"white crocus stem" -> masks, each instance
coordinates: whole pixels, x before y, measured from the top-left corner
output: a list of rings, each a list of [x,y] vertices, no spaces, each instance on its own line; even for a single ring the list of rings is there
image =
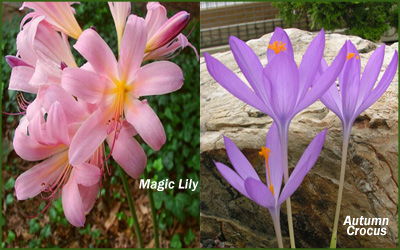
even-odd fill
[[[278,245],[279,248],[283,248],[283,244],[281,231],[280,222],[280,209],[279,207],[271,211],[270,210],[274,226],[275,234],[276,232],[276,237]]]
[[[337,242],[337,234],[339,218],[340,212],[343,192],[345,173],[346,167],[347,155],[349,140],[351,132],[351,125],[350,127],[349,125],[350,129],[343,127],[343,135],[342,150],[342,154],[341,169],[339,187],[338,196],[335,215],[334,224],[330,246],[330,248],[336,248]]]

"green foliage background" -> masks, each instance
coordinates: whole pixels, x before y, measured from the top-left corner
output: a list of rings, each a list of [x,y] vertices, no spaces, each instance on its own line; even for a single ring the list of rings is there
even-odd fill
[[[376,41],[391,27],[398,28],[398,2],[279,2],[274,4],[279,10],[279,16],[284,19],[285,23],[290,25],[295,21],[300,19],[304,14],[308,14],[311,18],[310,29],[320,29],[331,30],[345,28],[346,34],[355,35],[369,40]]]
[[[167,137],[167,141],[161,150],[156,152],[144,143],[142,144],[148,157],[147,174],[153,180],[172,180],[176,182],[175,189],[154,192],[154,196],[160,230],[163,231],[172,226],[177,219],[181,224],[193,219],[198,227],[199,219],[199,184],[195,191],[177,189],[179,179],[191,179],[198,182],[200,169],[199,160],[199,120],[200,116],[199,103],[199,64],[193,51],[188,47],[177,56],[171,60],[181,67],[184,74],[184,85],[180,90],[170,94],[148,97],[147,99],[150,105],[158,115],[163,124]],[[86,2],[75,6],[77,19],[83,30],[84,29],[94,26],[101,36],[113,50],[117,54],[117,39],[114,24],[107,3]],[[11,70],[5,60],[4,55],[16,55],[16,38],[19,31],[19,26],[22,16],[17,16],[10,22],[3,22],[2,27],[2,63],[1,74],[2,100],[3,110],[10,112],[16,112],[16,91],[7,91]],[[61,200],[57,200],[48,211],[51,223],[41,227],[35,218],[29,221],[29,233],[33,235],[33,239],[28,242],[29,247],[55,247],[51,245],[44,245],[40,242],[51,235],[53,225],[59,225],[70,226],[63,215]],[[174,234],[170,241],[170,246],[177,248],[188,246],[194,241],[195,237],[194,231],[198,231],[197,227],[182,234]],[[199,50],[199,25],[193,19],[183,33],[188,34],[194,26],[188,40]],[[13,195],[14,178],[4,179],[6,197],[2,196],[6,206],[15,202]],[[90,225],[83,229],[78,229],[81,235],[89,234],[94,239],[89,247],[100,247],[100,237],[100,230],[91,230]],[[2,247],[16,240],[15,234],[11,229],[3,235]],[[9,125],[16,124],[20,116],[3,116],[3,129],[5,126],[4,122]],[[132,3],[132,13],[144,17],[146,12],[142,5],[138,6]],[[119,171],[113,171],[112,177],[108,176],[112,185],[122,185],[118,177]],[[3,171],[9,171],[15,174],[20,174],[13,165],[15,161],[3,165]],[[82,65],[85,60],[74,50],[75,57],[78,65]],[[132,221],[123,214],[117,214],[118,220],[125,219],[131,227]],[[3,146],[3,164],[10,150]],[[118,199],[126,201],[117,194],[112,197],[104,197],[101,199]],[[2,227],[7,223],[7,218],[3,218]],[[35,97],[24,94],[26,98],[31,99]],[[102,197],[106,190],[101,190]],[[75,41],[71,39],[71,46]],[[174,13],[168,13],[169,17]]]

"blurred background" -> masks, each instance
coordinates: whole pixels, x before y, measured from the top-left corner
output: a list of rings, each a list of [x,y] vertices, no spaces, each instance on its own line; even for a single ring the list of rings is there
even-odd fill
[[[275,27],[288,28],[296,28],[309,31],[313,31],[320,30],[323,26],[326,31],[354,35],[376,42],[392,43],[398,40],[397,30],[398,24],[398,2],[370,2],[346,3],[280,2],[269,3],[265,2],[200,2],[200,8],[201,28],[200,32],[201,40],[200,44],[202,51],[206,51],[212,53],[219,51],[225,51],[229,49],[228,42],[229,36],[233,35],[244,41],[261,37],[262,35],[273,32]]]
[[[76,228],[70,225],[65,218],[60,199],[54,202],[46,212],[34,219],[29,219],[25,216],[38,214],[46,203],[39,197],[19,202],[15,197],[14,184],[17,177],[36,163],[21,160],[13,151],[12,142],[14,131],[18,124],[20,116],[2,115],[2,231],[2,248],[44,248],[48,247],[85,248],[129,248],[138,247],[129,208],[120,177],[115,165],[110,160],[112,175],[104,177],[100,196],[94,208],[87,216],[85,228]],[[172,60],[181,67],[184,73],[185,82],[181,89],[171,94],[147,98],[151,107],[155,110],[163,124],[167,137],[167,142],[159,152],[155,152],[143,143],[148,159],[147,171],[152,180],[168,180],[189,179],[199,182],[199,64],[194,53],[190,48],[186,48]],[[172,189],[154,193],[155,204],[157,211],[160,238],[160,247],[199,247],[199,187],[196,191]],[[20,21],[27,12],[18,10],[22,3],[2,3],[2,65],[1,72],[2,110],[10,113],[17,112],[16,91],[7,91],[11,70],[5,60],[4,55],[16,55],[16,38],[19,31]],[[117,49],[117,40],[113,20],[107,3],[85,2],[79,5],[75,3],[76,19],[83,29],[95,26],[100,35],[116,53]],[[145,247],[154,247],[153,231],[150,207],[146,191],[138,188],[139,181],[128,177]],[[192,20],[182,34],[189,34],[193,28],[188,40],[199,50],[199,3],[164,3],[170,17],[178,11],[185,10],[191,13]],[[133,2],[131,12],[144,18],[146,12],[146,3]],[[84,60],[74,51],[78,65],[82,65]],[[24,94],[25,99],[31,100],[35,97]],[[71,46],[75,43],[71,38]]]

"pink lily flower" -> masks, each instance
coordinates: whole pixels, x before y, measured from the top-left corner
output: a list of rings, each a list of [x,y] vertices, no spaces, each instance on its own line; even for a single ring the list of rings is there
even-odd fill
[[[45,20],[53,26],[56,30],[64,33],[73,38],[77,39],[82,32],[82,30],[76,20],[74,16],[75,10],[71,6],[72,2],[24,2],[20,9],[21,10],[25,8],[33,9],[34,11],[27,14],[23,19],[21,23],[21,27],[30,18],[34,19],[40,16],[45,16]]]
[[[131,12],[131,3],[129,2],[108,2],[111,13],[115,24],[118,40],[118,47],[120,51],[120,45],[125,27],[126,21]]]
[[[127,22],[121,44],[120,58],[118,62],[111,50],[97,32],[92,29],[85,30],[79,38],[74,47],[88,62],[92,69],[74,68],[64,68],[62,79],[62,86],[70,93],[78,98],[100,107],[81,126],[72,140],[69,154],[69,158],[72,164],[80,164],[86,161],[106,138],[110,146],[112,155],[128,174],[135,178],[141,174],[145,166],[146,157],[140,144],[131,136],[137,132],[145,142],[155,150],[159,150],[166,141],[164,129],[159,119],[149,105],[146,100],[139,100],[141,96],[164,94],[178,90],[183,84],[183,75],[181,69],[174,63],[165,61],[153,62],[140,68],[147,40],[147,31],[144,20],[134,15],[130,15]],[[130,136],[120,136],[127,132]],[[119,140],[121,147],[117,145]]]
[[[31,93],[37,93],[40,86],[44,85],[57,84],[61,84],[61,73],[63,67],[77,67],[69,46],[68,41],[52,28],[50,24],[45,21],[43,15],[26,24],[17,36],[17,41],[18,57],[14,56],[6,56],[7,61],[12,68],[12,72],[10,78],[9,89]]]
[[[174,57],[175,52],[189,46],[195,51],[197,58],[199,58],[196,48],[188,42],[188,40],[181,32],[186,26],[189,21],[190,14],[185,11],[179,12],[169,19],[168,20],[166,8],[157,2],[149,2],[147,5],[147,14],[145,18],[146,24],[148,31],[148,40],[143,61],[165,59]]]
[[[32,120],[22,119],[20,124],[16,130],[13,144],[15,152],[23,159],[29,161],[35,161],[44,160],[18,177],[15,184],[16,195],[18,200],[25,200],[41,193],[43,199],[49,200],[48,204],[42,212],[46,210],[50,205],[52,201],[62,195],[62,202],[65,215],[68,221],[73,225],[77,227],[83,227],[85,220],[85,213],[89,212],[93,207],[97,197],[102,166],[101,156],[105,148],[99,147],[89,160],[79,165],[72,165],[68,160],[68,151],[71,138],[76,130],[73,124],[68,123],[67,115],[59,102],[54,102],[47,113],[48,115],[45,122],[43,111],[37,112]]]

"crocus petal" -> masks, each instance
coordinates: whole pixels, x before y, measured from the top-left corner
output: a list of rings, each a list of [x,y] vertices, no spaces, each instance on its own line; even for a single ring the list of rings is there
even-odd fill
[[[304,152],[302,156],[298,162],[294,170],[290,176],[287,182],[280,195],[278,203],[280,205],[295,192],[300,185],[306,175],[311,169],[314,165],[319,155],[324,143],[327,131],[326,129],[319,133],[312,141]]]
[[[269,103],[263,85],[262,77],[263,67],[258,57],[250,47],[244,42],[234,36],[230,36],[229,41],[231,49],[236,61],[242,72],[248,81],[255,92],[260,98],[264,100],[265,103]]]
[[[78,130],[72,140],[69,151],[69,157],[71,165],[79,165],[86,161],[95,151],[107,137],[107,128],[106,124],[109,116],[107,114],[110,112],[107,110],[98,109],[86,120]]]
[[[270,185],[269,180],[270,179],[274,189],[274,197],[278,197],[280,192],[282,183],[283,171],[282,155],[281,146],[278,130],[276,123],[274,122],[271,126],[268,132],[266,140],[266,147],[271,150],[268,160],[270,171],[270,177],[269,179],[267,170],[266,173],[267,184]],[[252,177],[256,180],[257,178]]]
[[[9,90],[14,90],[26,92],[36,94],[38,90],[38,86],[32,86],[29,82],[33,75],[35,70],[33,67],[27,66],[18,66],[12,68],[9,85]]]
[[[84,210],[85,213],[89,213],[95,204],[99,191],[99,186],[100,185],[96,184],[95,185],[87,187],[86,186],[78,185],[79,189],[80,195],[81,196]]]
[[[251,199],[248,194],[244,186],[244,180],[235,172],[224,164],[218,162],[214,162],[218,170],[228,183],[233,187],[239,192],[247,197]]]
[[[141,101],[137,99],[131,98],[125,101],[125,106],[124,110],[127,121],[133,126],[144,141],[152,148],[157,151],[161,149],[162,145],[166,142],[166,137],[164,129],[161,122],[158,117],[148,104],[146,100]]]
[[[116,59],[113,53],[109,47],[96,31],[92,29],[87,29],[82,33],[74,46],[75,49],[88,61],[98,74],[102,76],[107,77],[114,81],[118,78],[118,68]]]
[[[114,159],[125,171],[128,175],[134,178],[139,178],[143,172],[146,166],[147,162],[147,158],[145,152],[141,146],[131,134],[131,130],[132,126],[128,123],[124,123],[120,133],[119,132],[118,138],[114,140],[114,134],[110,134],[107,138],[107,142],[110,148],[112,148],[112,155]]]
[[[62,191],[62,203],[65,216],[69,222],[76,227],[83,227],[85,222],[85,213],[84,208],[79,190],[78,185],[74,177],[74,170],[72,170],[70,178],[67,183],[63,186]]]
[[[140,68],[137,72],[133,81],[132,86],[133,87],[132,94],[137,98],[142,96],[155,95],[159,95],[169,93],[177,90],[181,88],[183,84],[183,74],[181,68],[177,65],[171,62],[165,61],[161,61],[148,64]]]
[[[297,102],[304,97],[308,90],[314,80],[316,74],[320,66],[320,62],[323,55],[325,44],[325,36],[323,28],[319,33],[313,40],[308,47],[302,59],[301,63],[299,67],[299,82],[300,84],[298,97],[297,98]]]
[[[266,185],[260,181],[252,178],[249,178],[244,181],[244,186],[246,191],[251,199],[259,205],[268,208],[274,208],[275,206],[275,199],[273,195]]]
[[[331,86],[342,70],[344,64],[346,59],[346,51],[347,53],[346,45],[344,45],[339,52],[327,70],[318,78],[316,82],[314,82],[311,89],[307,93],[304,97],[297,105],[295,110],[293,114],[294,115],[309,106],[321,97]]]
[[[228,137],[224,136],[223,136],[227,153],[230,160],[237,173],[238,173],[243,180],[244,180],[251,177],[252,178],[258,180],[260,180],[256,172],[253,167],[247,159],[243,154],[237,147]]]
[[[282,120],[286,120],[292,113],[294,109],[296,102],[298,93],[299,83],[299,72],[296,64],[294,60],[287,54],[279,54],[274,60],[270,60],[266,66],[263,72],[263,79],[264,83],[270,82],[269,83],[270,90],[268,94],[268,97],[270,101],[275,115],[278,119]]]
[[[35,196],[52,184],[56,180],[63,170],[63,168],[67,162],[67,156],[66,151],[65,153],[57,154],[50,158],[36,165],[30,169],[19,176],[16,181],[15,184],[16,195],[18,200],[25,200]]]
[[[383,62],[385,51],[385,44],[384,44],[375,50],[369,59],[366,66],[365,66],[361,79],[359,94],[357,99],[358,99],[359,104],[370,94],[376,82],[380,72]]]
[[[82,163],[82,164],[75,166],[74,167],[74,176],[76,183],[80,184],[84,186],[92,186],[99,182],[101,177],[101,173],[100,168],[92,164],[88,163]]]
[[[343,116],[342,113],[342,108],[341,97],[339,93],[338,86],[337,88],[336,82],[333,82],[331,86],[320,98],[321,102],[329,109],[333,112],[334,112],[341,120]],[[328,67],[326,62],[324,58],[322,58],[321,63],[320,70],[317,74],[316,79],[320,79],[319,78]],[[318,83],[318,80],[314,81]]]
[[[65,115],[64,110],[60,103],[57,100],[51,107],[48,113],[46,124],[46,130],[48,134],[48,136],[58,144],[70,145],[70,140],[68,132],[68,126],[67,119]]]
[[[239,77],[220,62],[211,56],[207,53],[204,53],[205,60],[206,62],[207,68],[210,74],[219,84],[236,97],[242,101],[256,108],[269,115],[271,115],[268,109],[262,101],[243,81],[239,79]]]
[[[119,65],[120,66],[122,77],[121,75],[122,80],[128,83],[132,81],[135,76],[136,71],[140,68],[144,54],[146,43],[147,32],[144,19],[139,17],[135,15],[130,15],[127,22],[124,34],[122,38],[121,45]]]
[[[63,70],[61,86],[67,91],[78,98],[90,103],[97,103],[101,101],[103,97],[107,85],[104,78],[100,79],[96,73],[82,69],[76,68],[67,68]]]
[[[397,70],[398,64],[398,54],[396,50],[390,63],[380,81],[377,86],[368,96],[365,100],[360,106],[355,113],[355,115],[353,119],[359,114],[369,107],[379,99],[386,90],[392,81],[394,77]]]
[[[342,103],[344,120],[347,122],[350,122],[355,110],[357,102],[358,93],[360,86],[360,69],[358,60],[355,58],[351,58],[346,64],[343,70],[343,76],[341,86]]]
[[[294,60],[293,48],[292,47],[291,42],[286,32],[282,29],[278,27],[276,27],[274,32],[270,40],[269,45],[271,45],[275,42],[283,42],[281,43],[286,45],[285,46],[286,50],[282,51],[278,54],[283,53],[288,54],[289,58],[292,58],[290,59]],[[268,62],[271,62],[276,55],[277,55],[274,50],[270,49],[267,49],[267,56]]]

